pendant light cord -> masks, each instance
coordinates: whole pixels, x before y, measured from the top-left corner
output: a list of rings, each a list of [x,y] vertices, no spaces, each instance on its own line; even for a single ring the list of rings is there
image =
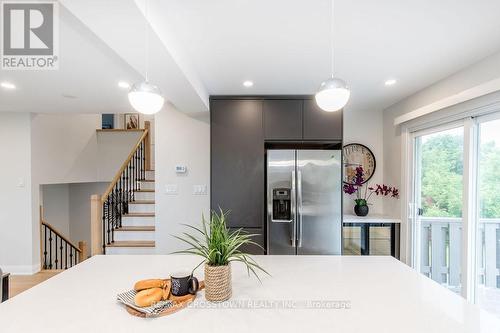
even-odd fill
[[[331,47],[331,77],[334,78],[334,33],[334,0],[331,0],[331,27],[330,25],[331,33],[330,45]]]
[[[149,41],[148,12],[148,0],[145,0],[145,81],[148,82],[148,77],[149,57]]]

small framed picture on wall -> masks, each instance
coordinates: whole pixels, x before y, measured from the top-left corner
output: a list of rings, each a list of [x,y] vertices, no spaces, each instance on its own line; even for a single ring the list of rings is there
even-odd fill
[[[128,129],[126,130],[133,129],[139,129],[139,114],[135,113],[128,113],[124,115],[124,129]]]

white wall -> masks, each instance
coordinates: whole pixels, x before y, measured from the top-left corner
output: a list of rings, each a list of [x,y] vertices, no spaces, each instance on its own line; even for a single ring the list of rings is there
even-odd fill
[[[145,122],[148,121],[150,122],[150,130],[152,150],[151,159],[151,164],[153,169],[154,169],[155,157],[155,148],[154,150],[155,142],[155,128],[154,124],[155,120],[155,115],[146,115],[140,114],[139,117],[139,121],[140,125],[139,125],[141,129],[145,128]],[[123,114],[115,114],[114,119],[114,125],[116,129],[122,129],[125,127],[124,124],[125,115]]]
[[[42,184],[50,184],[107,181],[111,180],[140,136],[142,132],[95,132],[101,125],[101,114],[34,114],[32,121],[32,144],[33,178],[35,183]]]
[[[109,182],[94,182],[90,183],[74,183],[41,185],[41,193],[44,217],[44,220],[55,228],[60,233],[76,244],[80,241],[86,241],[90,247],[90,195],[103,193],[109,184]]]
[[[185,248],[180,242],[175,240],[171,235],[177,235],[184,230],[180,223],[196,225],[200,224],[202,212],[208,217],[210,206],[209,195],[193,195],[193,185],[207,185],[207,193],[210,193],[210,129],[207,115],[202,119],[196,119],[178,111],[171,105],[167,105],[165,109],[155,116],[156,138],[156,164],[155,168],[156,186],[156,244],[157,252],[163,254]],[[165,187],[168,183],[178,185],[178,195],[165,195]],[[184,175],[177,175],[174,170],[176,164],[186,165],[188,172]]]
[[[385,181],[401,185],[401,133],[400,126],[394,126],[394,119],[411,111],[478,85],[500,77],[500,52],[486,58],[481,61],[458,72],[410,96],[388,108],[384,112],[383,126],[384,140],[384,156],[385,162],[384,169]],[[384,211],[394,216],[400,216],[400,211],[402,202],[397,203],[385,201]],[[452,112],[459,112],[460,108],[453,107],[443,111]],[[489,99],[487,103],[491,102],[491,98],[485,97],[485,101]],[[475,107],[470,103],[471,107]]]
[[[130,132],[97,132],[97,153],[94,162],[97,166],[97,173],[96,178],[91,181],[111,181],[130,153],[132,149],[143,133],[141,132],[132,131]]]
[[[365,145],[372,151],[375,156],[376,162],[376,169],[373,177],[368,183],[369,186],[377,184],[382,184],[384,181],[384,160],[383,137],[383,114],[382,110],[368,110],[370,111],[350,110],[347,108],[344,112],[344,144],[355,143],[359,143]],[[372,204],[369,208],[371,214],[383,214],[383,205],[382,198],[372,196],[370,200]],[[350,196],[344,193],[344,199],[343,206],[344,214],[353,214],[354,201],[355,195]],[[389,198],[384,199],[389,201]]]
[[[87,114],[34,114],[32,122],[32,157],[34,166],[33,171],[33,180],[39,184],[49,184],[96,181],[98,172],[98,164],[96,163],[97,149],[96,129],[101,127],[101,115]]]
[[[140,132],[128,133],[121,132],[96,134],[96,129],[101,127],[101,115],[81,114],[50,114],[0,113],[0,122],[2,126],[0,133],[1,142],[0,153],[8,158],[2,165],[0,179],[2,186],[0,190],[0,227],[7,232],[0,233],[0,266],[12,273],[30,273],[39,269],[40,255],[40,244],[39,209],[41,201],[41,192],[40,185],[51,184],[110,181],[127,156],[141,134]],[[64,220],[63,216],[56,217],[52,215],[50,219],[57,223]],[[65,226],[61,225],[62,229],[66,230]],[[102,163],[105,157],[106,163]]]
[[[41,185],[41,200],[43,208],[43,217],[46,222],[51,225],[64,236],[69,237],[70,233],[70,227],[69,220],[70,222],[69,201],[69,184],[50,184],[50,185]]]
[[[110,182],[95,182],[93,183],[77,183],[69,184],[69,228],[70,226],[69,235],[70,239],[75,243],[82,241],[86,241],[89,249],[90,249],[91,240],[90,233],[90,222],[91,218],[90,213],[90,196],[93,194],[102,194],[106,189]]]
[[[31,211],[31,142],[30,137],[31,115],[27,113],[0,113],[0,154],[2,158],[0,178],[0,266],[4,271],[28,274],[37,270],[40,261],[38,243],[32,241],[32,235],[37,234],[39,230],[38,221],[33,221]],[[35,251],[38,255],[34,256]]]

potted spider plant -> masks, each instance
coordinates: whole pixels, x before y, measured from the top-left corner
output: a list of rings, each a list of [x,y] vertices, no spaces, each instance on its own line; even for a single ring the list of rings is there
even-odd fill
[[[204,260],[194,268],[196,268],[205,263],[204,271],[205,277],[205,298],[209,301],[218,302],[228,300],[232,295],[231,272],[231,262],[242,262],[246,267],[249,275],[252,274],[259,279],[258,271],[268,274],[257,262],[246,253],[242,251],[242,246],[249,245],[253,245],[262,248],[259,244],[255,243],[250,239],[256,234],[249,234],[240,229],[231,231],[227,227],[226,223],[228,213],[221,210],[219,213],[212,211],[208,222],[203,215],[201,228],[185,224],[183,225],[192,230],[194,234],[183,232],[182,236],[173,236],[190,246],[185,250],[174,253],[190,254],[201,256]]]

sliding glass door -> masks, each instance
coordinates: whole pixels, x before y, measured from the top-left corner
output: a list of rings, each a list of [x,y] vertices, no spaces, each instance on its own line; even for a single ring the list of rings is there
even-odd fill
[[[500,119],[493,119],[489,118],[478,119],[478,129],[479,137],[477,166],[478,170],[478,185],[477,189],[478,195],[478,214],[476,249],[476,288],[475,297],[478,304],[482,307],[500,316]]]
[[[415,138],[415,165],[414,192],[415,204],[414,247],[414,259],[416,268],[423,274],[457,293],[461,293],[461,265],[462,229],[463,171],[464,131],[463,127],[436,129],[430,132],[416,133]]]
[[[454,123],[412,132],[412,188],[409,194],[411,234],[412,263],[415,269],[444,286],[500,317],[500,112],[486,116],[464,119]]]

